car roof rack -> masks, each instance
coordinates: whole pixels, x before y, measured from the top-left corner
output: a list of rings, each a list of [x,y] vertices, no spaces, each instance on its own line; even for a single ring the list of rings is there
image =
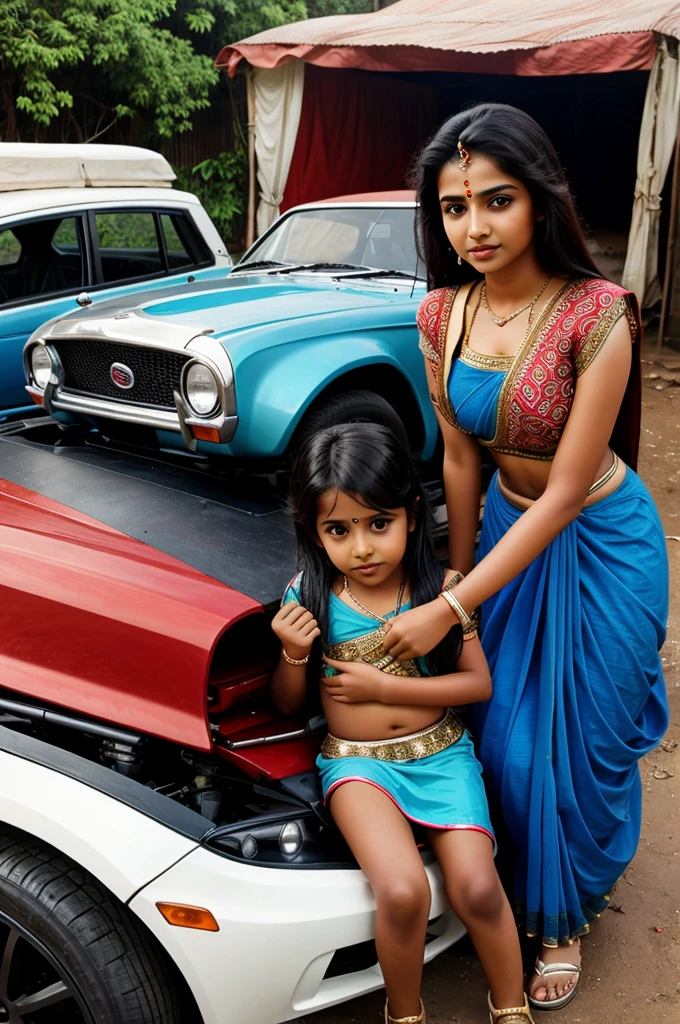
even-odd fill
[[[170,187],[176,176],[165,157],[151,150],[125,145],[25,143],[0,142],[0,191],[39,189],[99,187]]]

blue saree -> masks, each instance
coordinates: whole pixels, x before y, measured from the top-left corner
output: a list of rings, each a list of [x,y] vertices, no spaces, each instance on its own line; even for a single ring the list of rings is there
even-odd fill
[[[492,671],[495,691],[490,702],[474,708],[474,730],[492,804],[499,804],[516,850],[515,897],[524,907],[528,934],[540,935],[545,945],[554,946],[588,931],[590,922],[606,907],[609,892],[635,854],[641,825],[641,785],[638,760],[657,745],[667,726],[667,702],[658,650],[663,643],[668,599],[668,569],[663,531],[653,501],[637,475],[630,469],[616,491],[586,508],[528,568],[482,605],[482,643]],[[482,559],[523,513],[500,494],[496,474],[488,491],[478,558]]]

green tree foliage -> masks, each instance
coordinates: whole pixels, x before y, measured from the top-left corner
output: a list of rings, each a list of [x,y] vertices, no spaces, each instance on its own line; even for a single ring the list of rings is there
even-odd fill
[[[146,137],[166,138],[191,127],[192,114],[210,104],[210,92],[218,79],[212,61],[225,42],[235,41],[287,22],[328,15],[361,13],[373,10],[373,0],[0,0],[0,138],[41,138],[41,130],[59,117],[69,118],[76,137],[85,140],[102,135],[119,119],[134,118],[142,120]],[[86,118],[79,101],[88,101],[90,110]],[[93,126],[91,108],[100,112]]]
[[[200,8],[212,16],[216,28],[220,34],[219,48],[227,42],[235,42],[246,37],[282,24],[306,19],[308,15],[306,0],[201,0]],[[195,1],[189,6],[196,7]]]
[[[374,10],[374,6],[372,0],[307,0],[308,17],[311,18],[339,15],[368,13]],[[381,6],[385,6],[384,0]]]
[[[229,243],[238,243],[237,236],[240,216],[245,212],[248,165],[247,149],[242,142],[238,142],[230,152],[220,153],[217,158],[204,160],[192,169],[177,167],[173,168],[177,175],[177,187],[197,195],[223,238]]]
[[[192,113],[209,104],[209,91],[217,77],[209,57],[197,53],[189,40],[178,37],[160,23],[174,10],[175,0],[2,0],[0,7],[0,98],[5,139],[16,138],[28,131],[34,136],[65,109],[74,107],[74,98],[90,91],[92,103],[106,109],[110,119],[141,114],[151,121],[154,134],[166,137],[190,127]]]

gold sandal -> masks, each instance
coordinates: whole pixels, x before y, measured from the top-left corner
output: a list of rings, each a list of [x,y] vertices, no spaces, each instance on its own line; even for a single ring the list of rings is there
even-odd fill
[[[426,1024],[426,1019],[425,1010],[421,999],[420,1003],[420,1013],[417,1015],[412,1015],[400,1018],[394,1018],[389,1014],[388,1007],[388,1000],[386,999],[384,1014],[385,1016],[385,1024]]]
[[[491,1000],[491,995],[489,991],[488,997],[489,1019],[491,1024],[534,1024],[526,994],[524,996],[524,1005],[520,1007],[514,1007],[502,1009],[495,1009]]]

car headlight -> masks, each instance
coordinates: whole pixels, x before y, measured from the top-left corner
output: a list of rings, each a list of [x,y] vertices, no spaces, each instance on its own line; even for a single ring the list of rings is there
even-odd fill
[[[219,387],[216,377],[210,368],[203,363],[195,362],[187,370],[185,378],[185,391],[186,399],[192,410],[199,416],[207,417],[215,411],[219,401]]]
[[[209,848],[240,860],[271,867],[356,867],[356,863],[339,833],[333,828],[327,828],[312,811],[292,812],[289,817],[263,815],[248,821],[218,827],[211,832],[205,841]]]
[[[49,353],[44,345],[35,345],[31,353],[31,371],[34,383],[40,390],[45,390],[50,380],[53,368],[51,359]]]

